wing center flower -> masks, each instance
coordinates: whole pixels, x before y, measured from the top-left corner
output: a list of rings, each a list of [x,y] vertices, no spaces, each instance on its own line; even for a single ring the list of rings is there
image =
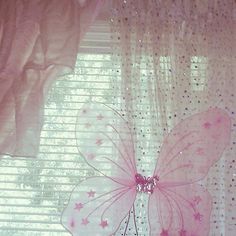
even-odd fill
[[[153,193],[154,189],[156,186],[159,180],[159,178],[157,176],[149,177],[142,176],[142,175],[138,173],[135,175],[136,187],[137,192],[141,192],[151,194]]]

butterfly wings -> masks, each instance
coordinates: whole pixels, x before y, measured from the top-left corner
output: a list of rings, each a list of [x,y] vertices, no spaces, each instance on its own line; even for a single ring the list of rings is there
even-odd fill
[[[127,215],[132,207],[136,197],[136,187],[135,180],[136,168],[134,148],[131,131],[126,122],[120,114],[105,105],[95,103],[91,104],[85,104],[79,111],[78,118],[76,124],[76,135],[77,145],[79,152],[86,162],[101,175],[97,177],[89,178],[82,182],[72,193],[69,203],[62,216],[62,224],[71,232],[73,236],[92,235],[113,235],[118,229],[120,224]]]
[[[218,160],[229,141],[230,135],[230,119],[223,110],[215,108],[202,113],[197,114],[179,123],[171,132],[164,141],[154,173],[158,179],[153,192],[149,198],[149,206],[148,211],[151,236],[207,236],[209,232],[209,222],[211,210],[211,198],[208,192],[196,182],[205,177],[212,165]],[[78,150],[89,165],[99,172],[102,176],[90,178],[81,183],[73,192],[69,203],[62,216],[62,223],[74,236],[91,235],[95,232],[99,235],[113,235],[130,210],[136,198],[136,185],[135,176],[137,172],[136,168],[134,144],[131,131],[123,116],[107,106],[96,104],[85,104],[79,112],[76,131]]]
[[[150,236],[155,236],[159,235],[164,236],[207,236],[209,233],[209,221],[211,210],[212,203],[211,202],[211,197],[206,189],[201,186],[197,184],[192,185],[186,185],[175,187],[160,187],[156,189],[149,199],[149,210],[148,208],[149,216],[150,232]]]
[[[229,116],[222,110],[217,108],[215,108],[192,116],[179,123],[171,132],[164,141],[156,168],[154,174],[158,176],[161,181],[167,184],[181,184],[192,183],[201,179],[208,173],[209,169],[221,156],[230,139],[230,134],[231,124]]]
[[[79,112],[76,130],[77,146],[79,151],[86,161],[95,169],[102,174],[110,178],[115,179],[119,178],[118,181],[127,184],[128,179],[133,181],[136,171],[135,154],[133,141],[131,131],[127,123],[119,113],[107,106],[95,103],[93,104],[85,104]]]
[[[73,236],[98,235],[111,235],[117,231],[122,221],[127,215],[133,204],[136,196],[136,187],[128,187],[121,184],[117,183],[106,177],[96,177],[88,178],[75,188],[71,196],[69,203],[62,216],[62,223],[67,230],[71,232]]]
[[[157,235],[158,230],[156,225],[159,225],[162,231],[160,235],[163,236],[177,235],[184,236],[207,236],[209,232],[209,225],[211,209],[211,198],[208,192],[201,186],[195,182],[200,180],[208,173],[209,169],[221,156],[226,146],[229,142],[230,136],[230,119],[226,113],[221,109],[215,108],[202,113],[197,114],[179,123],[171,132],[164,141],[154,175],[158,176],[159,181],[154,191],[149,200],[149,219],[151,235]]]

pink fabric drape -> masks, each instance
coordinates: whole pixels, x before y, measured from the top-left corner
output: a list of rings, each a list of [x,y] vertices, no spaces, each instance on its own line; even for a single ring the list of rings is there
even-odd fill
[[[61,0],[9,0],[7,1],[0,1],[0,155],[6,154],[14,156],[21,156],[36,157],[38,150],[40,134],[43,121],[43,105],[49,88],[56,76],[69,69],[73,69],[75,62],[80,40],[87,28],[94,19],[103,3],[101,0],[91,1]]]

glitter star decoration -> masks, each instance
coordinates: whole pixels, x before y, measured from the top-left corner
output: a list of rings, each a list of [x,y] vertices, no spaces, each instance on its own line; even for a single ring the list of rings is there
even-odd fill
[[[107,220],[101,220],[100,226],[103,228],[107,227],[108,225],[108,224]]]
[[[89,198],[90,198],[94,197],[96,192],[91,190],[89,191],[91,192],[87,192]]]
[[[79,211],[83,208],[83,204],[81,203],[75,203],[75,208],[73,208]]]

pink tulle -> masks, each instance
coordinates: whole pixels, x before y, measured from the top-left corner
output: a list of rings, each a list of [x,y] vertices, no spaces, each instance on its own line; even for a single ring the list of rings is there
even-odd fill
[[[160,157],[156,166],[155,174],[164,180],[167,185],[169,181],[171,184],[185,181],[189,183],[200,180],[208,173],[209,169],[221,156],[225,146],[229,144],[230,137],[231,121],[227,114],[221,110],[215,108],[199,114],[194,115],[187,119],[179,123],[165,139],[161,150]]]
[[[136,191],[135,186],[124,186],[105,177],[92,177],[94,178],[89,178],[81,183],[74,191],[71,197],[69,205],[63,213],[62,223],[74,236],[87,235],[94,235],[95,232],[99,235],[112,235],[112,233],[117,231],[122,221],[127,215],[128,211],[132,208],[136,195]]]
[[[38,0],[34,1],[28,0],[8,0],[6,1],[0,1],[0,154],[8,154],[14,156],[26,156],[35,157],[37,154],[43,115],[43,106],[48,89],[55,78],[66,70],[73,69],[78,51],[79,41],[81,37],[86,31],[91,22],[97,14],[103,2],[100,0],[87,1],[81,6],[80,1],[70,0]]]

